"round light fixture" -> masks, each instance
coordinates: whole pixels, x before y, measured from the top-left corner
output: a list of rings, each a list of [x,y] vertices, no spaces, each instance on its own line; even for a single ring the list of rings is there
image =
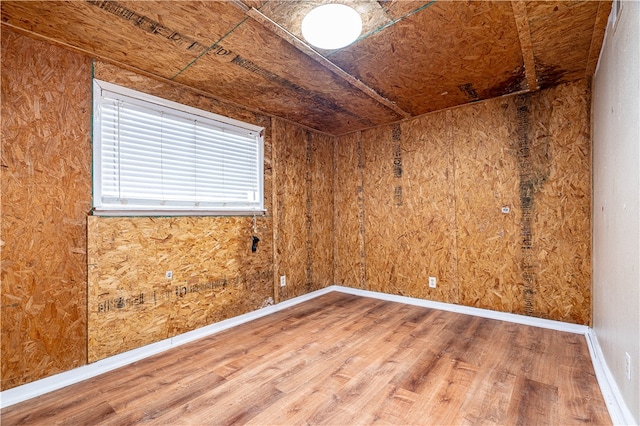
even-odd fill
[[[342,48],[352,43],[360,36],[362,29],[362,20],[359,14],[352,8],[343,4],[325,4],[313,9],[304,17],[301,27],[302,33],[306,41],[318,48],[330,50]]]

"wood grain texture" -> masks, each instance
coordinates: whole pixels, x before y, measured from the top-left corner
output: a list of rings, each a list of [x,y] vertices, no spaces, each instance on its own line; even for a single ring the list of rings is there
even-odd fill
[[[276,286],[278,301],[301,295],[333,284],[333,189],[333,138],[304,129],[292,123],[274,118],[273,123],[275,181],[274,212],[276,232],[275,241],[276,279],[285,274],[287,283],[285,287]]]
[[[599,51],[604,37],[600,29],[607,26],[598,14],[602,2],[603,14],[611,7],[611,1],[551,2],[527,1],[526,5],[532,44],[535,61],[538,85],[542,88],[555,86],[559,83],[571,81],[584,78],[586,69],[594,70],[592,46]],[[588,27],[591,37],[580,38],[579,34],[583,34]],[[552,28],[546,24],[549,20],[553,20],[555,24]],[[600,27],[594,31],[596,22],[600,22]],[[591,77],[590,73],[587,78]]]
[[[307,44],[299,37],[297,37],[282,27],[258,10],[254,8],[247,10],[246,14],[274,33],[303,53],[326,68],[334,74],[345,81],[350,85],[356,87],[363,93],[367,95],[377,102],[388,107],[390,109],[395,112],[401,117],[410,117],[408,113],[402,110],[395,104],[382,97],[369,87],[363,84],[360,80],[356,79],[334,64]]]
[[[9,388],[86,364],[86,278],[87,270],[86,247],[86,217],[91,207],[91,152],[90,133],[91,111],[91,64],[89,59],[63,49],[42,43],[3,29],[2,34],[2,81],[1,200],[2,226],[1,259],[1,391]]]
[[[580,81],[514,97],[491,100],[337,138],[335,147],[336,211],[335,244],[338,255],[335,270],[335,282],[349,286],[588,325],[591,320],[590,269],[590,155],[589,118],[590,90],[588,81]],[[430,275],[438,279],[437,289],[429,288],[426,281]]]
[[[332,61],[391,101],[396,102],[399,107],[415,116],[452,106],[497,96],[519,90],[526,85],[522,54],[512,8],[508,2],[405,2],[419,11],[381,31],[373,31],[365,35],[363,42],[355,43],[331,55]],[[482,77],[490,69],[491,81]]]
[[[362,132],[363,190],[364,229],[366,238],[365,251],[367,259],[366,277],[367,285],[371,290],[455,303],[458,301],[458,283],[455,257],[456,235],[455,230],[453,145],[450,141],[446,119],[448,113],[442,112],[425,118],[410,120],[396,125],[377,128]],[[440,286],[435,289],[427,287],[428,276],[440,277]],[[348,142],[341,140],[336,144],[340,149]],[[337,239],[344,234],[336,232]],[[355,174],[358,169],[350,169]]]
[[[90,362],[161,340],[213,323],[257,309],[269,303],[273,295],[270,219],[263,217],[256,218],[260,243],[256,252],[251,251],[252,217],[110,218],[91,216],[89,220],[88,257],[89,262],[88,327],[88,357]],[[167,280],[164,273],[171,270],[174,276]]]
[[[109,424],[378,424],[611,424],[589,357],[584,336],[333,292],[268,316],[146,359],[89,380],[5,409],[0,413],[3,424],[52,424],[56,423]]]
[[[591,320],[591,187],[590,91],[587,82],[551,88],[546,96],[538,95],[532,97],[532,140],[536,142],[531,146],[538,154],[538,167],[547,167],[546,180],[540,183],[540,189],[536,199],[535,227],[538,231],[533,238],[534,255],[539,266],[538,286],[534,301],[534,311],[551,316],[558,320],[589,325]]]
[[[522,279],[520,247],[520,225],[522,218],[519,202],[519,175],[517,157],[517,146],[512,141],[509,124],[514,120],[500,102],[494,101],[452,111],[451,127],[455,153],[455,179],[458,268],[460,279],[460,304],[509,312],[523,313]],[[503,206],[510,209],[508,214],[501,213]]]
[[[512,0],[511,3],[517,28],[522,54],[528,90],[537,90],[538,87],[535,66],[535,60],[532,45],[528,19],[527,17],[525,0]]]
[[[313,133],[310,144],[307,148],[307,170],[308,176],[306,180],[307,190],[307,204],[309,209],[307,213],[308,226],[307,235],[308,264],[310,268],[307,278],[309,291],[320,289],[334,284],[333,273],[334,255],[333,248],[334,208],[333,192],[334,188],[333,175],[333,149],[334,137]]]
[[[600,1],[599,4],[590,48],[588,61],[587,62],[587,67],[585,71],[585,78],[589,79],[594,75],[598,62],[601,49],[603,45],[605,33],[607,27],[606,23],[611,11],[613,3],[612,1]]]
[[[271,118],[216,99],[186,86],[152,78],[97,60],[92,71],[97,78],[265,127],[265,204],[268,214],[255,220],[260,241],[257,253],[251,253],[252,218],[91,218],[91,62],[87,57],[18,34],[2,26],[2,66],[2,386],[4,390],[74,368],[102,358],[273,303],[275,279],[272,207],[273,195]],[[331,138],[314,134],[309,168],[304,162],[300,176],[320,191],[311,200],[312,210],[318,210],[318,220],[304,220],[312,225],[304,235],[314,244],[309,256],[304,256],[299,264],[289,264],[292,270],[306,270],[311,258],[312,281],[322,286],[332,283],[332,245],[330,236],[332,204],[331,156]],[[307,153],[306,138],[298,141],[303,150],[303,163]],[[175,272],[171,282],[163,277],[166,270]]]
[[[38,1],[2,0],[2,26],[144,74],[176,81],[220,99],[280,117],[331,135],[342,135],[406,118],[495,97],[592,77],[599,55],[612,1],[509,1],[348,0],[363,18],[362,35],[353,44],[337,50],[325,50],[307,45],[301,33],[301,21],[309,10],[331,0],[207,1],[114,1],[100,0],[78,1]]]
[[[273,221],[271,215],[256,217],[254,231],[252,217],[223,217],[115,218],[89,217],[89,240],[88,358],[91,362],[253,310],[273,302]],[[272,143],[270,118],[223,102],[184,86],[154,79],[99,61],[94,64],[94,74],[97,78],[177,102],[265,127],[264,200],[266,210],[271,211],[273,186],[271,165]],[[251,252],[251,238],[254,233],[260,240],[257,252]],[[167,270],[173,271],[173,279],[167,280],[164,275]]]
[[[339,145],[334,143],[334,168],[333,172],[334,184],[333,190],[335,207],[333,236],[334,252],[334,284],[365,288],[365,272],[364,217],[362,166],[361,162],[362,153],[360,132],[356,132],[340,139]]]

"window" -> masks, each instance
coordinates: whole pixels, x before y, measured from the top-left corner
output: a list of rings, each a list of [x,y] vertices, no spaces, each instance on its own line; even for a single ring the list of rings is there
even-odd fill
[[[94,80],[93,152],[94,156],[94,214],[101,215],[206,215],[254,214],[263,212],[263,128],[231,119],[98,80]]]

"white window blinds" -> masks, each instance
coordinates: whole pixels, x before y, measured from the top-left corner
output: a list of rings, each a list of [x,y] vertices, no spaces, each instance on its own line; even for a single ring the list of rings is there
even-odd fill
[[[100,81],[94,79],[94,211],[98,214],[250,214],[263,211],[263,151],[262,128],[223,117]]]

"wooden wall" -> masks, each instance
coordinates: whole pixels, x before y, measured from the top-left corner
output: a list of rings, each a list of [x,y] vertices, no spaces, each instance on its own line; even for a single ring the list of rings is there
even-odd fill
[[[275,245],[276,281],[281,275],[286,275],[286,287],[276,286],[276,296],[278,301],[298,296],[333,284],[333,219],[334,215],[333,192],[333,138],[306,130],[283,120],[273,119],[273,137],[280,142],[274,149],[274,173],[276,177],[276,190],[274,198]]]
[[[332,283],[332,139],[281,120],[220,101],[171,81],[154,79],[101,62],[92,63],[90,58],[3,29],[2,36],[2,314],[2,391],[273,303]],[[107,218],[91,216],[91,72],[95,77],[265,127],[265,203],[268,214],[256,218],[259,251],[251,253],[252,217]],[[280,273],[291,276],[284,291],[277,292],[276,281]],[[174,272],[172,280],[164,277],[167,270]],[[300,209],[288,208],[298,202]]]
[[[499,99],[432,114],[417,119],[342,136],[336,141],[334,166],[335,194],[335,279],[337,284],[384,292],[589,325],[591,319],[590,168],[589,86],[584,82],[576,82],[531,94]],[[437,277],[437,288],[428,288],[428,276]]]
[[[90,362],[254,310],[273,302],[273,226],[271,212],[272,173],[271,168],[272,137],[269,117],[225,104],[186,87],[156,80],[97,61],[94,67],[94,77],[147,93],[265,127],[265,206],[269,214],[255,218],[260,242],[255,253],[251,251],[253,227],[252,217],[108,218],[90,216],[88,245],[89,261],[88,333]],[[165,275],[166,271],[172,271],[174,277],[167,279]]]
[[[91,59],[6,30],[2,31],[2,314],[2,391],[121,352],[335,283],[349,286],[584,324],[590,323],[590,177],[589,88],[585,82],[566,84],[533,94],[497,99],[335,138],[307,130],[301,126],[222,102],[167,80],[156,80],[100,62],[94,64],[96,77],[266,127],[265,200],[268,215],[256,219],[260,241],[257,253],[250,252],[251,218],[108,218],[91,216]],[[439,278],[436,290],[426,286],[429,275]],[[279,275],[287,275],[287,287],[278,287]],[[171,281],[164,277],[167,270],[174,271]]]
[[[1,208],[2,220],[1,357],[2,389],[8,388],[82,365],[86,362],[86,230],[85,219],[91,207],[90,94],[86,89],[91,83],[91,63],[89,59],[49,45],[42,44],[2,29],[2,111]]]
[[[188,88],[158,81],[102,63],[96,63],[94,74],[98,78],[255,124],[265,126],[265,216],[256,218],[259,241],[257,252],[251,253],[252,217],[89,218],[89,362],[182,333],[332,284],[332,219],[333,207],[331,189],[332,153],[331,138],[301,128],[295,124],[230,106],[198,94]],[[287,286],[279,287],[279,276],[287,274]],[[164,273],[172,270],[173,278],[167,281]]]
[[[251,252],[252,219],[248,217],[107,218],[92,216],[89,220],[88,234],[89,272],[88,336],[89,362],[132,349],[260,308],[273,302],[272,242],[271,217],[261,217],[257,219],[259,243],[257,252]],[[172,271],[173,277],[169,280],[165,276],[166,271]]]

